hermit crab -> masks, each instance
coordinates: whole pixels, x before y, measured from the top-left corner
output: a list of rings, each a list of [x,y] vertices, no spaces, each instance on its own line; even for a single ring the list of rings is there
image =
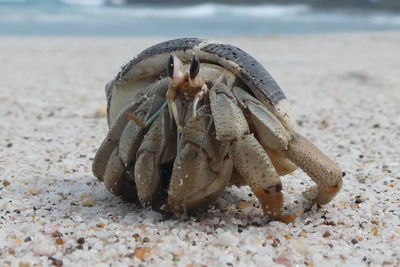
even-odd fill
[[[293,172],[298,167],[308,174],[316,184],[304,193],[311,203],[325,204],[332,200],[342,187],[342,170],[316,147],[297,132],[296,123],[284,94],[278,85],[260,63],[239,48],[228,44],[195,38],[184,38],[164,42],[148,48],[122,68],[115,79],[106,85],[108,133],[95,156],[92,168],[95,176],[113,193],[156,209],[163,207],[177,214],[183,214],[198,209],[207,207],[221,196],[227,185],[249,185],[259,201],[265,215],[272,219],[288,222],[294,219],[301,211],[285,214],[280,176]]]

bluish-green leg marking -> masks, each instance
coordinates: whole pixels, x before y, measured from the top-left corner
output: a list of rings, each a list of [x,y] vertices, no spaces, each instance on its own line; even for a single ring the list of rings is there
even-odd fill
[[[140,126],[145,128],[149,126],[158,116],[163,110],[167,105],[168,104],[168,100],[166,100],[159,109],[144,122],[137,117],[131,114],[126,114],[127,118],[134,121]]]

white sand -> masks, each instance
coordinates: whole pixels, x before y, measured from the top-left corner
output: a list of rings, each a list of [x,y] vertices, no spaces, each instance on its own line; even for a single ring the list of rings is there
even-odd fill
[[[400,32],[387,33],[320,35],[224,39],[249,52],[264,65],[283,88],[295,111],[300,122],[300,131],[340,164],[347,173],[343,190],[333,202],[320,209],[306,213],[289,225],[278,222],[266,223],[254,197],[250,197],[248,188],[227,190],[217,206],[186,221],[170,217],[123,202],[104,189],[91,173],[92,157],[106,133],[106,118],[95,116],[96,111],[105,105],[104,86],[129,59],[145,48],[163,39],[0,38],[0,216],[0,266],[45,266],[56,264],[67,266],[144,266],[176,265],[183,266],[271,266],[274,262],[289,266],[361,266],[370,264],[374,266],[395,266],[400,264],[400,242],[399,193],[400,171]],[[299,171],[284,178],[284,189],[288,203],[309,184],[310,179]],[[255,208],[238,209],[240,202],[250,202]]]

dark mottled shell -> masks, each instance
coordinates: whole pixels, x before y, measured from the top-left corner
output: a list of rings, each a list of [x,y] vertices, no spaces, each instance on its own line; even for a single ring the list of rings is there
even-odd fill
[[[127,80],[134,81],[133,75],[135,68],[139,63],[143,64],[151,58],[159,56],[166,62],[157,62],[167,67],[166,55],[173,53],[180,53],[180,57],[184,56],[188,59],[192,58],[194,52],[201,62],[205,62],[217,64],[222,66],[229,70],[239,77],[250,89],[259,100],[273,106],[281,100],[286,98],[279,86],[271,76],[260,63],[247,53],[232,45],[209,41],[209,40],[193,38],[182,38],[159,43],[145,50],[123,67],[114,81],[110,84],[109,89],[120,81]],[[106,93],[110,95],[111,91]],[[155,76],[157,73],[153,73]]]

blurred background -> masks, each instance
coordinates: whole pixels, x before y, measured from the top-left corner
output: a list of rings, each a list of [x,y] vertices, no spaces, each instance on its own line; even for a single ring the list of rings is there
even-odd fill
[[[236,1],[217,0],[204,2],[195,0],[188,1],[178,0],[166,2],[159,0],[10,0],[0,0],[0,35],[94,35],[117,36],[214,36],[218,35],[237,36],[276,34],[372,31],[380,31],[400,29],[400,0],[265,0]]]

